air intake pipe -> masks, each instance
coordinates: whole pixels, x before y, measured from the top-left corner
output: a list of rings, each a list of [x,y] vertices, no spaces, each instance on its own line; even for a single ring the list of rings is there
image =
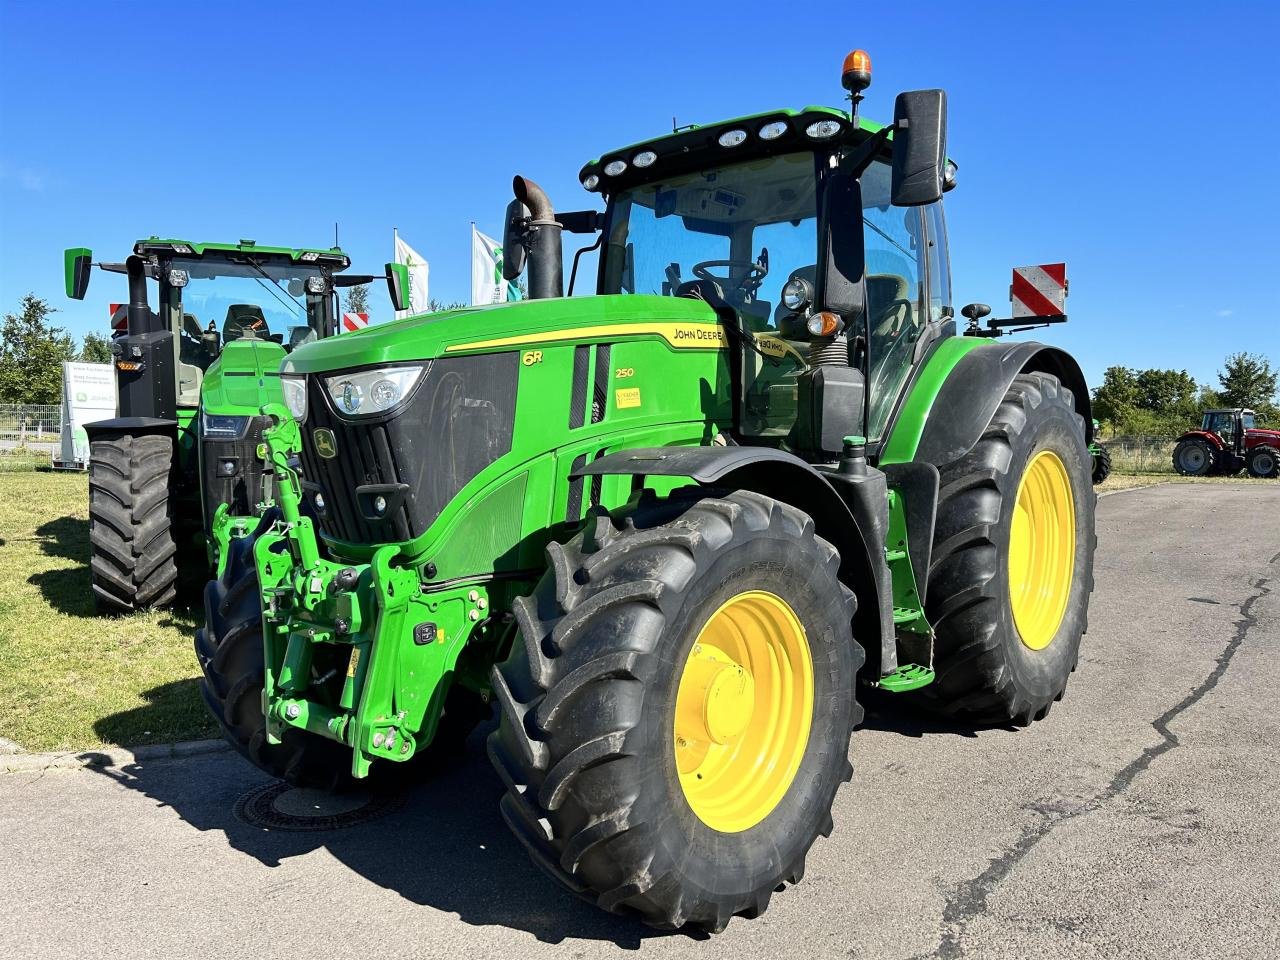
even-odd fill
[[[555,218],[553,206],[545,193],[535,182],[517,175],[513,180],[513,189],[516,201],[528,210],[521,243],[528,257],[528,295],[530,299],[558,298],[563,296],[563,281],[562,226]]]

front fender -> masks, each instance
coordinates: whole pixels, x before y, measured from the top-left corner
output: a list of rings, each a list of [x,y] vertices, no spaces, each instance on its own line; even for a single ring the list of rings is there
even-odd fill
[[[795,506],[813,518],[816,532],[835,547],[841,556],[840,578],[853,589],[859,601],[855,622],[856,636],[868,655],[868,672],[878,669],[881,676],[898,667],[892,612],[892,589],[884,556],[884,531],[887,524],[887,504],[884,485],[867,484],[866,503],[851,506],[823,474],[795,455],[769,447],[729,446],[639,448],[620,451],[601,457],[576,471],[572,476],[614,475],[688,477],[701,485],[750,490]],[[883,481],[883,475],[872,468],[870,479]]]

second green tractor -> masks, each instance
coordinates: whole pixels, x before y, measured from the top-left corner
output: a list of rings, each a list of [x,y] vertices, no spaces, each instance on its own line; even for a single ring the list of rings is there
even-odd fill
[[[1045,716],[1067,687],[1085,629],[1095,543],[1089,396],[1077,362],[1057,348],[956,335],[942,201],[957,172],[945,152],[945,96],[939,89],[900,94],[892,123],[881,128],[856,116],[870,66],[859,51],[843,71],[854,109],[778,110],[676,132],[601,155],[579,177],[604,209],[558,213],[538,186],[518,176],[505,230],[508,277],[528,267],[528,301],[402,320],[294,350],[281,368],[282,402],[264,409],[275,502],[249,535],[231,541],[223,575],[207,588],[207,623],[196,639],[207,701],[231,742],[262,769],[298,784],[339,789],[458,744],[495,703],[500,723],[488,739],[507,824],[535,862],[579,897],[659,927],[719,931],[735,916],[759,916],[777,890],[800,880],[811,844],[832,831],[835,793],[851,776],[849,737],[864,715],[858,691],[873,687],[964,723],[1026,725]],[[563,233],[585,233],[600,252],[595,296],[563,297]]]

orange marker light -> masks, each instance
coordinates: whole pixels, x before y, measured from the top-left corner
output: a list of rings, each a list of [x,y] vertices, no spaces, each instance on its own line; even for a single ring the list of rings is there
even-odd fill
[[[843,322],[837,314],[827,311],[823,311],[815,314],[808,319],[807,328],[811,335],[817,337],[834,336],[843,330]]]
[[[866,51],[858,49],[848,54],[844,61],[842,72],[842,84],[846,89],[855,94],[859,93],[870,85],[872,68],[870,58]]]

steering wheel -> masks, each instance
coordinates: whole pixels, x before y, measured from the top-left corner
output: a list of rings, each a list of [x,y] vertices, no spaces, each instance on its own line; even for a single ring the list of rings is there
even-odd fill
[[[729,259],[702,261],[692,266],[692,273],[696,278],[724,285],[732,280],[733,271],[743,271],[743,275],[736,285],[746,293],[753,293],[760,285],[768,274],[767,259],[760,262],[742,260]],[[717,276],[710,271],[713,269],[722,269],[726,271],[726,276]]]

